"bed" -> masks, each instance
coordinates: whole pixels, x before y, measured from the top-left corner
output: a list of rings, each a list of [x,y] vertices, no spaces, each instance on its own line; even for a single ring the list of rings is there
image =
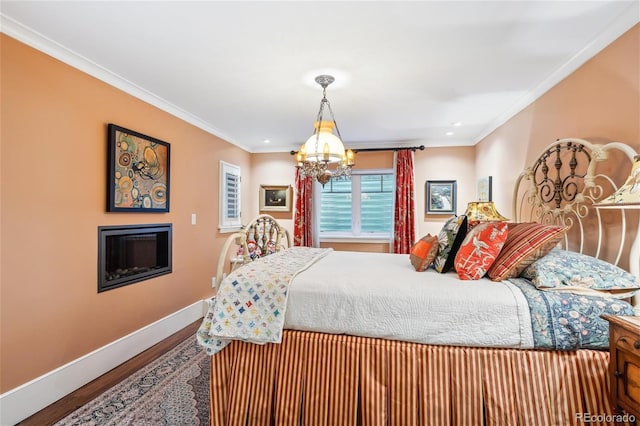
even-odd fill
[[[634,315],[632,296],[637,292],[637,278],[623,269],[638,269],[636,218],[624,209],[606,210],[593,207],[627,177],[636,151],[621,143],[598,145],[579,139],[562,139],[548,146],[536,161],[518,177],[514,191],[514,218],[510,223],[470,224],[462,217],[451,217],[435,240],[425,235],[429,256],[442,253],[421,273],[408,255],[341,252],[328,249],[292,247],[289,234],[270,216],[260,215],[242,231],[229,237],[222,249],[217,274],[221,286],[196,336],[211,356],[211,424],[216,425],[451,425],[553,425],[625,423],[628,419],[613,411],[608,398],[608,327],[601,314]],[[467,262],[459,253],[473,253],[483,234],[497,239],[493,261],[486,271],[478,273],[478,262]],[[602,270],[598,269],[583,280],[569,280],[549,289],[547,275],[593,265],[618,275],[598,281]],[[521,253],[523,241],[537,241],[526,256]],[[478,279],[460,279],[466,269]],[[457,225],[468,232],[449,233]]]

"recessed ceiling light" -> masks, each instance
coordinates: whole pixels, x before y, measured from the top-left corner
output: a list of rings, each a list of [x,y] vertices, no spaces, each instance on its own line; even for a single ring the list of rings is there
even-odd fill
[[[453,131],[449,131],[445,133],[447,136],[451,136],[455,134],[454,133]]]
[[[271,142],[270,141],[269,139],[265,139],[264,138],[263,143],[267,144]]]
[[[458,127],[462,125],[462,122],[458,122],[460,121],[451,123],[452,126]]]

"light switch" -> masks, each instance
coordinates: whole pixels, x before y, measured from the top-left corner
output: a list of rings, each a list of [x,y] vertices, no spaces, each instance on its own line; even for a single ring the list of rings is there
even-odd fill
[[[196,214],[194,213],[192,213],[191,218],[191,223],[192,225],[196,225]]]

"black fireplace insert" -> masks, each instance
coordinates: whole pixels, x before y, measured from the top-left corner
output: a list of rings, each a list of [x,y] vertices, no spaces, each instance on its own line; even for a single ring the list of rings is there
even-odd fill
[[[98,226],[98,293],[173,272],[172,271],[172,224],[150,224],[144,225]]]

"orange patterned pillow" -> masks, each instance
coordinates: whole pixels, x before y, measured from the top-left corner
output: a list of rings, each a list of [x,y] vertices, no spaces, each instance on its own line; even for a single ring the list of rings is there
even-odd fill
[[[410,254],[410,260],[416,271],[422,272],[428,268],[436,257],[438,248],[438,237],[428,234],[419,240],[412,246]]]
[[[536,260],[548,254],[560,241],[564,237],[570,226],[563,226],[547,225],[536,223],[509,223],[508,236],[500,253],[488,272],[488,276],[495,281],[501,281],[509,278],[516,277],[528,266]]]
[[[503,222],[484,222],[473,227],[466,236],[461,246],[456,255],[454,264],[456,272],[461,280],[477,280],[483,277],[489,269],[499,254],[508,236],[508,225]]]

